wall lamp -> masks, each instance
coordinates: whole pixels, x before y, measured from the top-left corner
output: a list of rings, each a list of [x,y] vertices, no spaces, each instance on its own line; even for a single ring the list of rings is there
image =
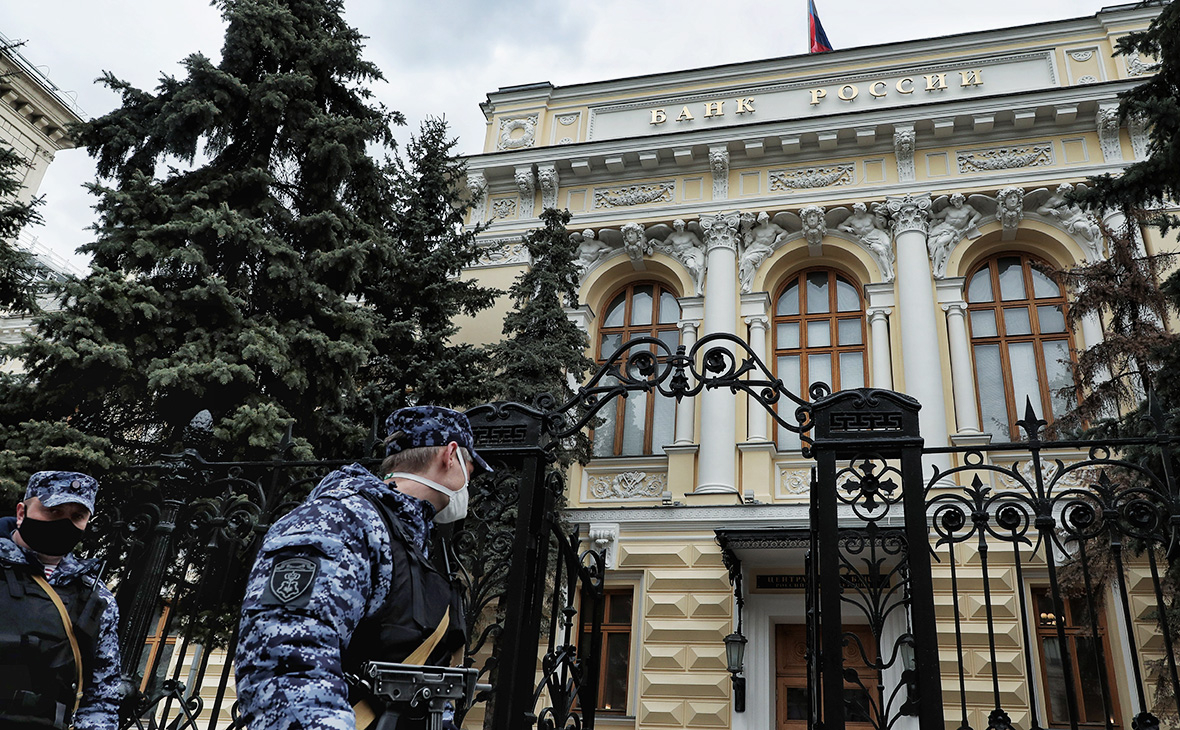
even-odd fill
[[[740,676],[743,671],[744,654],[747,642],[747,638],[740,633],[740,626],[738,631],[727,635],[724,639],[726,649],[727,669],[731,675],[734,697],[734,712],[745,712],[746,697],[745,686],[745,678]]]

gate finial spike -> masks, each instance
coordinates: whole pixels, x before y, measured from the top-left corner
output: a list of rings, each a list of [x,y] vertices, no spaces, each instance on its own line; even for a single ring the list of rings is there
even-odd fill
[[[1031,441],[1035,441],[1039,440],[1039,432],[1048,422],[1038,417],[1032,403],[1030,396],[1026,395],[1026,403],[1024,417],[1019,421],[1017,421],[1017,425],[1025,431],[1027,440]]]

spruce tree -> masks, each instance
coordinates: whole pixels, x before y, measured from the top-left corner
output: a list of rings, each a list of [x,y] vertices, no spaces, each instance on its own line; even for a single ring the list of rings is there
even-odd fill
[[[394,245],[373,247],[359,293],[377,320],[373,341],[375,353],[360,373],[361,389],[358,420],[374,416],[380,419],[393,409],[414,404],[434,404],[460,408],[482,403],[489,397],[487,350],[469,344],[451,342],[458,329],[453,320],[459,315],[473,315],[491,305],[499,291],[460,276],[463,268],[477,261],[480,252],[475,239],[482,226],[464,228],[464,220],[473,203],[457,184],[466,177],[466,163],[454,154],[455,141],[442,118],[430,118],[390,166],[391,191],[387,212]]]
[[[24,380],[0,394],[4,476],[17,479],[37,468],[104,469],[112,461],[172,447],[195,412],[208,407],[216,418],[213,449],[228,457],[264,453],[293,421],[306,446],[337,455],[358,449],[364,430],[347,422],[344,411],[356,388],[355,375],[374,347],[374,317],[356,298],[372,252],[390,244],[385,208],[391,185],[386,169],[369,155],[369,148],[393,149],[392,126],[403,118],[371,101],[366,85],[382,77],[378,69],[362,59],[362,36],[342,20],[343,0],[221,0],[220,5],[227,27],[220,63],[198,53],[184,59],[185,77],[163,77],[154,93],[138,89],[108,73],[100,81],[122,96],[122,106],[82,127],[78,138],[98,163],[96,239],[81,248],[94,256],[89,275],[64,287],[63,310],[40,317],[37,337],[15,353],[28,367]]]
[[[1116,436],[1128,425],[1136,431],[1140,420],[1137,413],[1147,390],[1153,383],[1167,353],[1180,346],[1180,335],[1168,331],[1165,324],[1175,304],[1160,287],[1162,272],[1174,256],[1169,254],[1146,255],[1137,234],[1138,223],[1133,219],[1118,228],[1102,227],[1109,255],[1104,259],[1057,273],[1072,295],[1068,316],[1071,328],[1076,330],[1088,316],[1106,320],[1104,338],[1078,353],[1073,369],[1073,384],[1062,391],[1065,400],[1079,405],[1054,423],[1054,430],[1060,433],[1091,427],[1106,435]],[[1130,419],[1118,419],[1119,413],[1134,413]]]
[[[1149,74],[1142,83],[1120,94],[1119,115],[1120,123],[1132,122],[1147,127],[1149,138],[1147,158],[1130,165],[1119,175],[1105,174],[1089,179],[1089,189],[1078,194],[1076,200],[1094,210],[1149,211],[1142,217],[1146,223],[1160,227],[1163,234],[1180,224],[1180,218],[1164,210],[1165,201],[1180,201],[1180,3],[1149,0],[1141,6],[1162,5],[1161,11],[1146,30],[1129,33],[1118,41],[1116,54],[1150,63]]]
[[[543,393],[549,393],[560,405],[574,396],[571,382],[580,384],[594,364],[586,354],[588,343],[586,334],[567,317],[565,308],[578,306],[577,292],[579,284],[578,251],[566,228],[571,216],[567,210],[558,211],[549,207],[540,215],[543,226],[526,235],[524,241],[532,261],[531,266],[517,278],[509,292],[516,306],[505,316],[503,332],[505,338],[493,348],[493,361],[496,372],[497,398],[529,403]],[[565,467],[576,460],[585,463],[591,454],[589,440],[584,433],[579,433],[559,449],[558,458]]]
[[[1166,329],[1167,316],[1180,306],[1180,276],[1173,274],[1160,284],[1174,254],[1147,255],[1140,238],[1140,226],[1154,225],[1166,236],[1180,221],[1167,211],[1167,201],[1180,199],[1180,3],[1141,2],[1141,6],[1162,5],[1160,12],[1146,30],[1130,33],[1118,41],[1116,54],[1150,63],[1145,81],[1120,95],[1119,122],[1143,125],[1149,134],[1148,157],[1127,166],[1120,174],[1091,177],[1072,197],[1097,215],[1107,211],[1122,211],[1125,223],[1117,229],[1104,228],[1109,254],[1107,260],[1079,267],[1063,274],[1074,295],[1070,318],[1076,323],[1088,315],[1106,318],[1104,341],[1080,353],[1075,370],[1074,398],[1081,394],[1080,407],[1066,419],[1076,425],[1086,423],[1111,436],[1143,432],[1143,394],[1151,387],[1160,399],[1166,412],[1180,409],[1180,337]]]
[[[42,198],[35,198],[27,203],[16,198],[23,185],[18,171],[29,164],[8,145],[0,144],[0,312],[25,313],[37,311],[36,292],[38,273],[36,262],[30,253],[19,248],[17,241],[19,235],[26,225],[39,223],[41,219],[37,208]]]

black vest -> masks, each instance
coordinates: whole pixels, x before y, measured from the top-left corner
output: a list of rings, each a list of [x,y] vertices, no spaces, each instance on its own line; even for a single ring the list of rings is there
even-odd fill
[[[343,667],[346,672],[358,674],[361,663],[369,661],[402,662],[434,632],[449,607],[450,611],[448,630],[424,663],[428,665],[444,665],[453,652],[463,647],[466,639],[464,605],[461,591],[427,559],[413,543],[397,515],[379,499],[364,495],[377,509],[388,529],[392,556],[392,576],[390,589],[384,606],[374,615],[360,621],[343,655]]]
[[[3,728],[65,728],[71,724],[78,674],[73,652],[59,612],[47,594],[32,578],[41,567],[0,562],[0,724]],[[94,644],[105,603],[92,580],[78,578],[53,587],[65,605],[72,622],[83,660],[83,677],[88,678],[94,650]]]

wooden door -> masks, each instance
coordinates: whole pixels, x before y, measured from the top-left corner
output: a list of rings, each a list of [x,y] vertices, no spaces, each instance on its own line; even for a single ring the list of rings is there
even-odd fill
[[[775,636],[776,696],[776,730],[807,730],[810,707],[807,684],[806,627],[798,624],[776,624]],[[869,693],[852,683],[845,683],[846,726],[848,730],[873,730],[870,718]],[[870,688],[876,683],[874,677],[855,647],[844,647],[844,666],[857,669],[863,683]],[[875,661],[875,643],[868,627],[846,627],[846,631],[855,633],[864,644],[871,660]]]

